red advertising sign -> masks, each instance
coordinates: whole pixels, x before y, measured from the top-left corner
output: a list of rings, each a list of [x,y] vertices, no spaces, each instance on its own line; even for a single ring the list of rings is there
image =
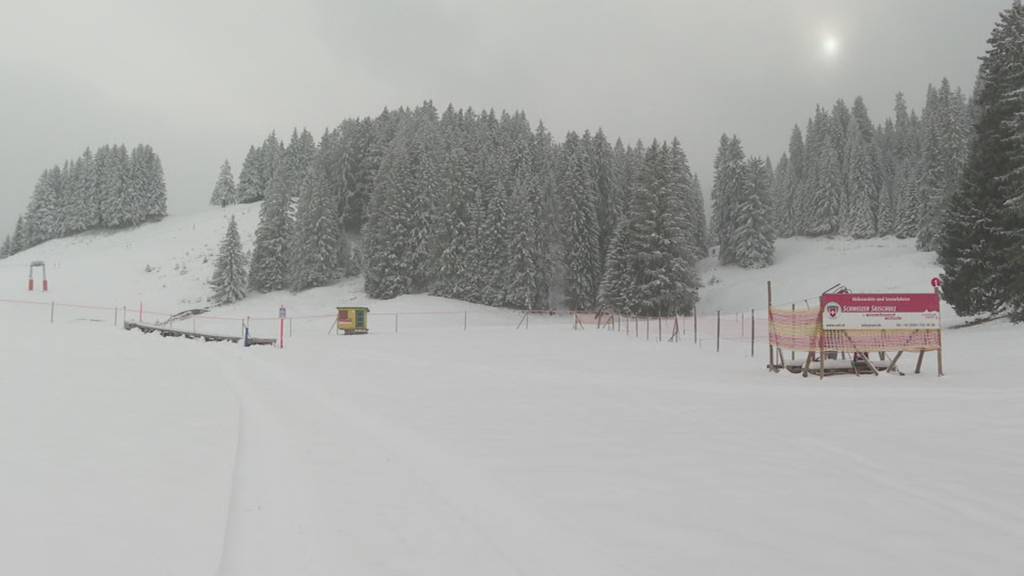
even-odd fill
[[[877,330],[882,329],[899,330],[932,330],[940,328],[940,303],[938,294],[836,294],[821,296],[823,330]]]

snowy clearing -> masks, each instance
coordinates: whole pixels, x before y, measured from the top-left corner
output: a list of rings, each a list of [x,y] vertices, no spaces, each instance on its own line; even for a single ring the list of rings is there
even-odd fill
[[[144,301],[154,310],[171,312],[202,305],[210,269],[200,258],[214,248],[232,212],[249,242],[258,205],[174,218],[135,231],[51,242],[2,262],[0,298],[39,301],[36,305],[0,303],[2,371],[0,414],[0,572],[14,574],[580,574],[757,573],[1016,574],[1024,570],[1024,436],[1023,329],[1000,322],[946,333],[946,378],[935,378],[932,358],[922,376],[838,377],[822,380],[766,373],[762,354],[751,360],[738,345],[716,353],[688,342],[659,343],[591,329],[574,332],[566,317],[534,318],[529,330],[515,330],[518,314],[423,296],[371,303],[371,334],[362,338],[327,335],[330,319],[298,323],[285,351],[165,339],[115,329],[112,308]],[[762,271],[706,270],[721,281],[704,289],[702,307],[735,311],[763,308],[763,281],[774,276],[780,301],[817,293],[831,252],[840,252],[849,277],[834,279],[860,289],[925,289],[934,269],[928,257],[897,241],[780,242],[778,267]],[[330,315],[336,305],[367,302],[352,281],[298,295],[268,294],[210,314],[272,316],[281,303],[294,315]],[[25,296],[25,267],[32,258],[52,261],[51,294]],[[48,301],[104,305],[104,310],[60,309],[50,325]],[[401,332],[394,334],[390,317],[373,311],[403,311]],[[447,312],[420,320],[412,312]]]

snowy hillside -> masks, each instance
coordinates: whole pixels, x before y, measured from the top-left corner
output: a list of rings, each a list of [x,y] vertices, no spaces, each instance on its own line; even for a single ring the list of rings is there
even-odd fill
[[[935,262],[935,254],[916,251],[914,239],[901,240],[890,237],[881,239],[853,240],[842,238],[809,239],[805,238],[782,239],[776,242],[775,265],[757,270],[746,270],[733,266],[721,267],[714,258],[705,259],[700,266],[704,286],[699,305],[705,311],[739,312],[767,308],[766,282],[772,281],[775,305],[795,302],[804,305],[803,299],[813,298],[836,284],[844,284],[852,290],[862,292],[931,292],[930,280],[941,273],[941,269]]]
[[[285,350],[166,339],[116,329],[113,308],[140,304],[152,317],[205,304],[213,253],[233,213],[249,246],[259,206],[249,205],[178,217],[123,233],[97,234],[51,242],[0,262],[0,511],[0,574],[39,574],[408,574],[653,575],[675,574],[1019,574],[1024,568],[1024,386],[1017,374],[1024,372],[1024,328],[999,323],[946,332],[947,378],[936,378],[931,358],[923,375],[813,379],[766,372],[760,344],[755,359],[742,346],[714,349],[586,328],[575,332],[567,316],[537,317],[517,331],[520,314],[422,295],[375,303],[363,297],[358,279],[296,295],[280,293],[254,297],[199,319],[199,327],[236,334],[239,318],[260,317],[255,329],[273,335],[277,306],[285,304],[294,320]],[[731,312],[764,307],[764,281],[772,279],[780,303],[810,296],[838,282],[862,290],[926,290],[936,271],[930,257],[899,241],[780,241],[776,266],[755,272],[705,265],[701,308]],[[364,338],[328,335],[335,305],[369,304],[371,333]],[[52,292],[26,294],[27,263],[41,258],[48,266]],[[98,308],[49,307],[50,301]]]

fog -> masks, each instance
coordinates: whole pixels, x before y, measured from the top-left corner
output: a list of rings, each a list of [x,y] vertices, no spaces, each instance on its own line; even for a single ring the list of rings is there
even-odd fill
[[[316,134],[348,117],[374,115],[385,107],[410,106],[429,99],[442,106],[525,110],[534,123],[541,119],[560,139],[566,131],[602,127],[610,137],[626,140],[679,137],[707,190],[712,182],[711,165],[720,134],[738,133],[748,153],[776,157],[784,150],[792,124],[804,122],[817,104],[863,95],[876,122],[889,113],[895,92],[904,90],[912,107],[922,107],[926,86],[946,77],[969,92],[992,25],[1010,0],[864,0],[857,3],[819,0],[634,2],[510,0],[376,0],[268,2],[261,0],[211,2],[75,1],[29,2],[1,0],[0,27],[0,232],[9,232],[42,170],[104,143],[151,143],[163,159],[171,213],[193,212],[206,204],[221,162],[229,158],[237,172],[247,148],[275,128],[280,134],[305,125]]]

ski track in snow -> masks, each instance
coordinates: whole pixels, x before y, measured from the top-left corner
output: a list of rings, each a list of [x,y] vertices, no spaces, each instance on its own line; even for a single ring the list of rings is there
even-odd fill
[[[242,402],[241,433],[231,509],[221,567],[221,574],[277,574],[298,569],[303,573],[320,573],[327,567],[361,573],[468,574],[622,574],[626,567],[596,561],[601,555],[565,533],[552,533],[550,520],[531,513],[508,500],[486,480],[439,449],[393,427],[380,424],[337,396],[329,397],[319,383],[297,382],[284,368],[270,364],[258,380],[231,379]],[[396,511],[374,510],[377,505],[390,500]],[[347,516],[365,519],[358,527],[344,520]],[[292,564],[296,558],[310,561],[302,567]],[[293,549],[281,549],[289,543],[303,544]],[[380,499],[364,500],[366,494],[376,494]],[[341,499],[330,507],[323,503]]]

